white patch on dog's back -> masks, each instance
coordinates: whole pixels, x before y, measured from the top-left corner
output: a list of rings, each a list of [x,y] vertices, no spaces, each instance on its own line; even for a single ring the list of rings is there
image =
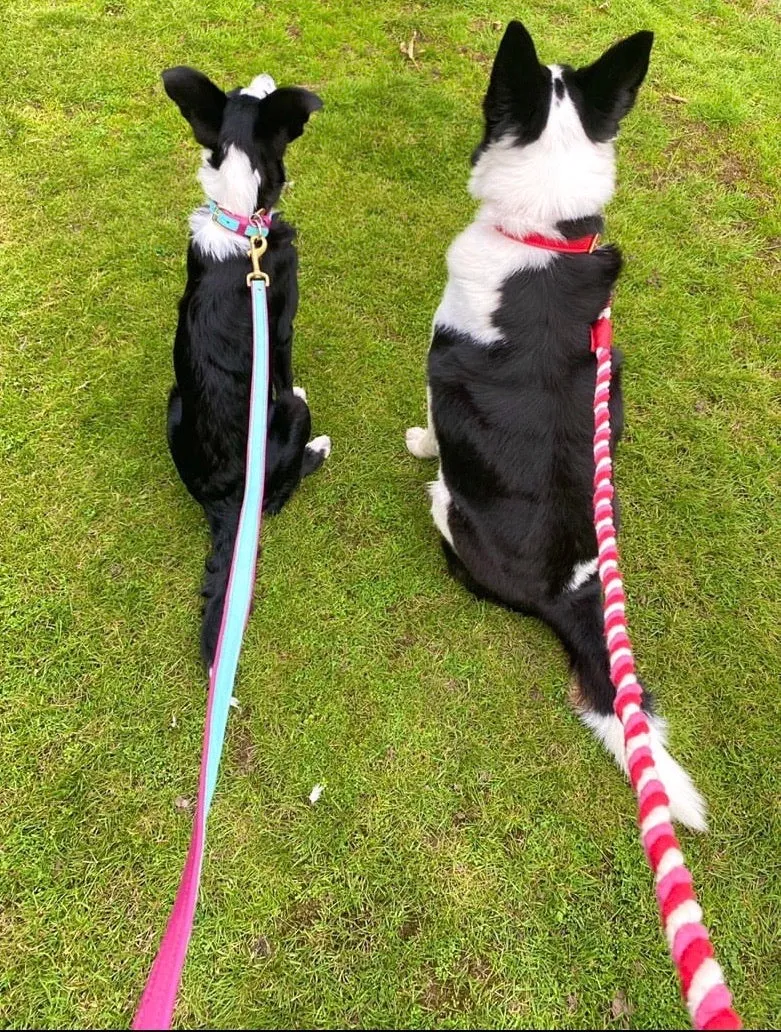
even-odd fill
[[[447,262],[449,275],[442,299],[434,317],[434,327],[450,328],[470,335],[485,345],[501,341],[501,334],[493,322],[493,317],[500,303],[501,289],[508,277],[525,268],[544,268],[554,258],[550,252],[518,243],[507,238],[495,228],[495,220],[480,213],[475,221],[456,237],[448,251]]]

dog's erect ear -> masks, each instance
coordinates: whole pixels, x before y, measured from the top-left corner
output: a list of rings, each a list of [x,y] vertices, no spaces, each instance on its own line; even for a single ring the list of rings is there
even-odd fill
[[[585,102],[585,114],[590,123],[586,128],[594,139],[608,139],[616,134],[620,120],[632,109],[638,90],[647,73],[654,36],[651,31],[641,31],[613,45],[594,63],[573,73],[573,78],[582,91]]]
[[[521,142],[529,142],[539,136],[545,124],[550,101],[550,73],[539,63],[532,37],[519,21],[511,21],[504,34],[493,65],[490,82],[483,105],[488,135],[495,137],[509,131],[513,131]]]
[[[310,115],[323,107],[323,101],[314,93],[300,87],[282,87],[267,95],[261,102],[258,118],[258,129],[261,135],[271,139],[280,152],[293,140],[301,136]]]
[[[227,96],[205,74],[183,65],[166,70],[162,74],[163,83],[167,94],[178,106],[182,114],[192,127],[196,139],[202,146],[212,150],[216,149]]]

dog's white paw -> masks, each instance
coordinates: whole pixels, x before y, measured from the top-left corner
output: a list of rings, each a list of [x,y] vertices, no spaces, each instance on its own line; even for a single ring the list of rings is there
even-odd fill
[[[299,386],[293,386],[293,392],[295,396],[301,399],[305,402],[307,401],[307,396],[306,392],[304,388]]]
[[[325,435],[321,435],[311,440],[307,445],[307,448],[319,452],[326,458],[330,455],[331,449],[331,440],[329,436]]]
[[[412,427],[407,430],[405,437],[407,449],[415,457],[423,459],[436,457],[438,454],[438,447],[436,438],[431,428]]]

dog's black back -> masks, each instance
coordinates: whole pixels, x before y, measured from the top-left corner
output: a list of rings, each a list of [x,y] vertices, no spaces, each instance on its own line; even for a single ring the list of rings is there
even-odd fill
[[[221,619],[229,567],[243,494],[252,366],[252,313],[246,278],[251,268],[248,241],[216,224],[205,206],[193,213],[186,288],[180,303],[174,350],[175,383],[169,399],[168,438],[172,456],[185,485],[204,509],[212,532],[212,553],[206,565],[202,655],[207,668],[212,661]],[[164,72],[164,87],[191,124],[198,141],[207,149],[200,177],[209,197],[238,215],[250,215],[260,208],[270,211],[280,195],[284,181],[283,155],[288,142],[300,134],[310,113],[321,106],[318,98],[302,89],[277,90],[267,76],[254,81],[255,92],[223,93],[203,75],[185,67]],[[327,453],[327,438],[307,446],[312,421],[303,392],[294,393],[292,367],[293,322],[298,304],[297,265],[293,228],[274,214],[262,263],[270,281],[268,293],[270,375],[264,512],[278,513],[303,477],[320,466]]]

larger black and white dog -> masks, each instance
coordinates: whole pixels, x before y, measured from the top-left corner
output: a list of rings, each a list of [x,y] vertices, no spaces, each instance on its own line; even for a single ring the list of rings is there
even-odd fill
[[[592,518],[594,357],[590,352],[590,325],[608,303],[622,264],[615,246],[600,247],[592,254],[560,254],[513,240],[532,233],[564,241],[603,231],[603,209],[615,190],[614,142],[621,119],[630,111],[648,67],[653,34],[642,31],[618,43],[587,68],[540,64],[530,35],[519,22],[511,22],[502,39],[484,101],[485,135],[474,155],[470,191],[481,203],[474,222],[454,240],[448,254],[449,279],[436,315],[428,361],[429,424],[406,432],[408,449],[419,458],[439,456],[439,476],[431,486],[432,512],[452,574],[477,595],[544,620],[565,644],[573,669],[573,700],[582,718],[625,770],[622,728],[612,709],[614,694],[607,660]],[[688,776],[664,748],[664,722],[652,716],[652,751],[675,818],[694,829],[705,829],[704,804]],[[623,420],[620,383],[615,375],[610,418],[617,437]]]
[[[207,670],[212,663],[220,625],[233,547],[243,498],[252,357],[251,304],[245,277],[251,269],[248,240],[215,221],[206,203],[192,214],[187,283],[181,302],[174,348],[175,384],[169,397],[168,438],[171,454],[184,484],[204,509],[211,530],[212,550],[206,564],[201,651]],[[317,95],[300,88],[277,88],[269,75],[257,76],[249,87],[225,94],[201,72],[179,66],[163,73],[163,85],[192,127],[196,140],[205,148],[199,178],[208,198],[235,215],[249,217],[260,209],[271,212],[286,182],[283,159],[288,143],[301,135],[310,114],[323,106]],[[304,390],[293,386],[292,359],[293,321],[298,304],[297,265],[293,228],[274,214],[262,267],[270,278],[269,298],[270,372],[264,511],[277,514],[304,476],[316,471],[330,452],[330,439],[324,435],[308,443],[311,421]]]

